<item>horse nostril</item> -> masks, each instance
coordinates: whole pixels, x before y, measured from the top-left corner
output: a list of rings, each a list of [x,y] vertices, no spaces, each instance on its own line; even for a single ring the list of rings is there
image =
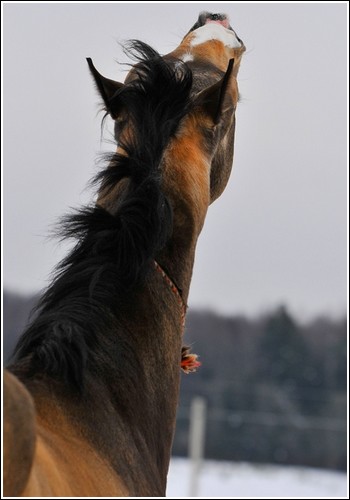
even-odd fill
[[[226,19],[226,15],[224,14],[212,14],[208,16],[209,19],[213,21],[222,21]]]

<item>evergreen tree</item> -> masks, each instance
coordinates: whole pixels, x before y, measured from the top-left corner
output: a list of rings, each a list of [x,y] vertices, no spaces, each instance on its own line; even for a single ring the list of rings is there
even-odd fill
[[[259,348],[258,365],[258,374],[261,380],[279,385],[282,385],[291,389],[303,388],[308,382],[312,368],[312,358],[304,339],[301,335],[297,325],[284,306],[282,306],[272,315],[268,319],[265,326]]]

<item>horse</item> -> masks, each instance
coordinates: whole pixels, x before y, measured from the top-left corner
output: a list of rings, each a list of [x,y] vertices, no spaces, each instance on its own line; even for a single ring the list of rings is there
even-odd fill
[[[224,192],[232,168],[236,107],[239,99],[237,76],[245,46],[232,28],[226,15],[203,12],[175,50],[163,56],[142,41],[132,40],[124,47],[134,62],[123,84],[102,76],[88,57],[87,62],[107,115],[113,119],[117,148],[95,179],[98,186],[96,202],[63,218],[59,235],[75,239],[75,246],[59,265],[53,280],[41,298],[36,314],[18,342],[12,363],[4,373],[4,496],[42,497],[97,496],[164,496],[178,404],[181,367],[187,373],[198,368],[199,361],[182,342],[187,303],[197,242],[209,205]]]

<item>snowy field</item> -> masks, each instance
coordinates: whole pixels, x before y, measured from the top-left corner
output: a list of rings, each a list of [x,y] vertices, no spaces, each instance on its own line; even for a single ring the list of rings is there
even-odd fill
[[[298,467],[266,465],[256,465],[245,463],[238,463],[205,461],[200,474],[197,496],[206,497],[230,497],[239,498],[246,497],[269,498],[274,497],[281,498],[290,497],[295,498],[320,497],[347,498],[347,478],[345,473]],[[170,465],[167,493],[167,497],[189,497],[190,464],[187,459],[173,458]]]

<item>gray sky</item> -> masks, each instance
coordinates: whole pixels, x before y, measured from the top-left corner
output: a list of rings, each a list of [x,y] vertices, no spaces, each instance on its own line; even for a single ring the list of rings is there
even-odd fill
[[[115,61],[127,61],[116,42],[138,37],[163,53],[173,50],[203,10],[228,13],[233,27],[248,48],[238,77],[242,100],[237,109],[236,143],[233,174],[224,194],[210,209],[198,246],[189,303],[190,307],[209,307],[220,312],[257,314],[284,302],[299,318],[307,319],[322,312],[338,315],[346,311],[347,211],[347,87],[347,25],[347,3],[316,4],[192,3],[123,4],[119,3],[102,4],[3,4],[4,124],[3,214],[4,224],[4,287],[25,292],[37,291],[46,285],[50,271],[68,248],[46,238],[54,221],[69,209],[93,199],[93,192],[85,189],[96,168],[95,163],[100,149],[112,150],[114,145],[100,141],[101,114],[97,115],[99,102],[84,58],[90,56],[101,73],[108,77],[123,80],[126,72]]]

